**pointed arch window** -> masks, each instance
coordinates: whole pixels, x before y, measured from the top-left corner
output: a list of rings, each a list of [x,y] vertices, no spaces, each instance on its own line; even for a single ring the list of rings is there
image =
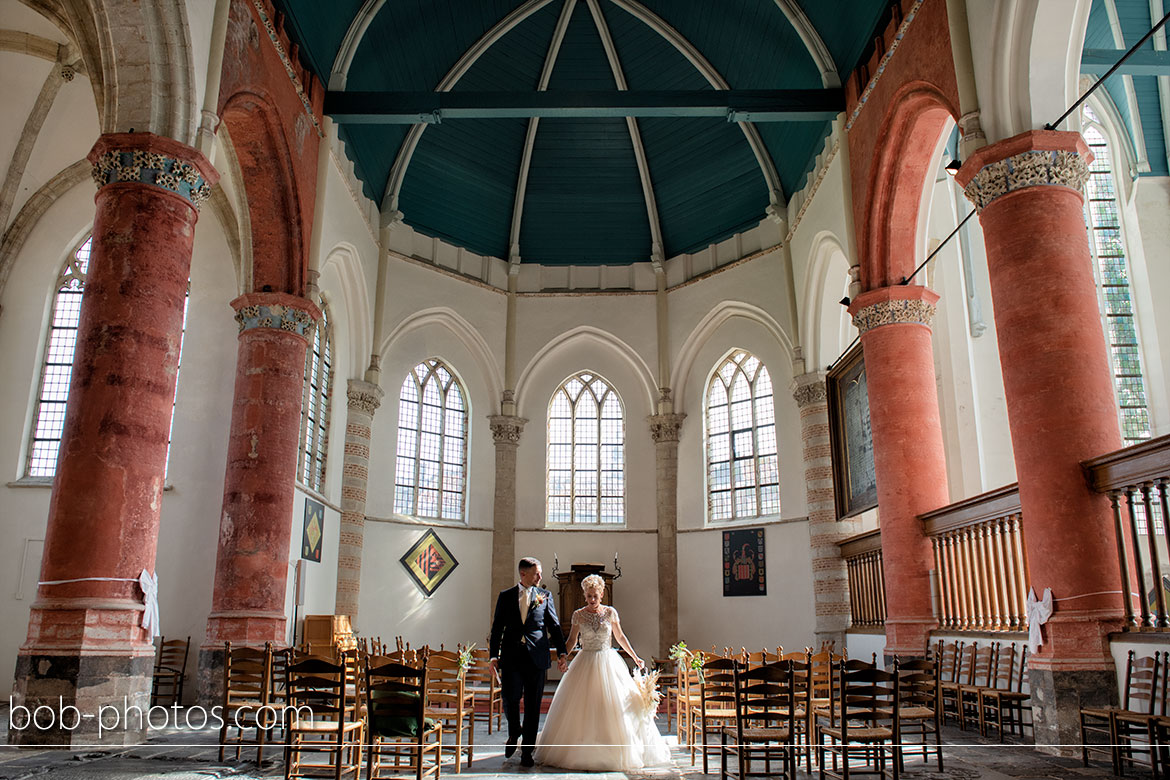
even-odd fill
[[[55,474],[64,423],[80,319],[81,306],[92,248],[92,237],[88,237],[67,259],[58,278],[43,355],[39,388],[34,407],[30,442],[24,475],[33,478],[52,478]],[[189,298],[189,287],[184,300],[183,317],[175,380],[177,386],[179,369],[181,365]],[[173,400],[168,433],[168,445],[164,479],[169,468],[169,453],[174,421],[175,402]]]
[[[745,351],[737,350],[726,357],[715,370],[707,388],[705,417],[708,502],[708,515],[711,522],[723,522],[779,514],[780,506],[777,447],[772,384],[768,370],[759,359]]]
[[[1109,350],[1123,443],[1129,445],[1149,439],[1152,435],[1146,389],[1132,293],[1130,260],[1127,255],[1112,154],[1102,123],[1094,110],[1086,104],[1082,111],[1084,136],[1094,156],[1086,186],[1086,218],[1090,232],[1090,248],[1093,259],[1105,335]]]
[[[399,425],[395,479],[395,513],[417,517],[461,521],[465,520],[468,421],[469,417],[465,391],[452,371],[440,360],[431,358],[417,365],[404,379],[399,397]]]
[[[574,524],[615,525],[624,523],[624,414],[621,399],[607,381],[590,371],[583,371],[567,379],[553,394],[548,411],[547,490],[547,524]]]
[[[306,355],[302,409],[301,442],[298,473],[302,484],[320,493],[324,492],[333,380],[332,353],[332,332],[328,307],[325,301],[321,301],[322,318],[313,332],[312,344]]]

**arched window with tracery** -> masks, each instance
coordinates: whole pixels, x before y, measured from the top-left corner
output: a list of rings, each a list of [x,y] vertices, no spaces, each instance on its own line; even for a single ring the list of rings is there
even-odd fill
[[[624,412],[620,397],[607,381],[591,371],[583,371],[568,378],[553,394],[548,408],[547,469],[547,524],[577,524],[612,525],[624,523]]]
[[[404,379],[399,397],[399,424],[395,478],[395,513],[417,517],[465,521],[465,506],[469,412],[464,389],[454,374],[440,359],[431,358],[417,365]]]
[[[1086,218],[1090,232],[1090,249],[1093,258],[1104,330],[1109,350],[1123,442],[1128,445],[1151,438],[1151,427],[1138,330],[1136,322],[1131,281],[1132,277],[1119,201],[1114,159],[1101,121],[1094,109],[1086,105],[1082,110],[1083,134],[1094,156],[1086,186]]]
[[[707,388],[705,413],[708,515],[711,522],[722,522],[779,514],[780,506],[777,447],[772,383],[767,369],[759,359],[745,351],[737,350],[728,355],[715,370]]]
[[[322,317],[313,331],[312,344],[306,355],[302,409],[301,442],[298,473],[302,484],[311,489],[320,492],[324,490],[333,380],[332,357],[332,331],[327,304],[321,302]]]

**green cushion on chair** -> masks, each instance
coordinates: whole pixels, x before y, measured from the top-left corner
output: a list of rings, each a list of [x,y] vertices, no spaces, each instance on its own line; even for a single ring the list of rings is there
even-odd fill
[[[419,722],[416,715],[379,715],[378,712],[387,710],[396,711],[410,710],[417,711],[419,694],[410,692],[373,691],[374,711],[369,720],[369,726],[372,734],[387,737],[417,737],[419,733]],[[424,720],[424,731],[433,727],[436,723],[430,718]]]

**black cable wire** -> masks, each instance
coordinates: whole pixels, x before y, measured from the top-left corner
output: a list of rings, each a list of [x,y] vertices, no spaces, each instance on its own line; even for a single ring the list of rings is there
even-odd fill
[[[958,224],[954,229],[928,256],[912,273],[909,277],[905,277],[899,284],[903,286],[907,285],[912,281],[919,271],[923,269],[935,256],[962,228],[970,219],[976,213],[976,209],[972,209]]]

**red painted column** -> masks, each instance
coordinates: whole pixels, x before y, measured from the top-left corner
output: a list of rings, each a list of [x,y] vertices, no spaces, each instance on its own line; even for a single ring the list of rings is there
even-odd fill
[[[1040,594],[1049,587],[1057,600],[1055,612],[1045,626],[1045,642],[1031,663],[1034,689],[1053,688],[1052,708],[1037,717],[1037,743],[1077,743],[1076,704],[1071,699],[1059,714],[1061,694],[1077,688],[1113,690],[1108,633],[1122,628],[1121,580],[1110,507],[1107,498],[1090,490],[1079,463],[1122,447],[1107,348],[1103,334],[1084,217],[1082,192],[1091,155],[1079,133],[1033,130],[979,150],[966,161],[957,178],[979,210],[984,231],[1001,364],[1020,493],[1030,585]]]
[[[950,503],[933,358],[931,326],[938,294],[920,286],[896,286],[875,289],[857,296],[848,308],[862,337],[877,487],[886,598],[886,655],[922,655],[936,622],[932,610],[929,572],[933,568],[932,547],[917,516]]]
[[[211,612],[200,662],[200,688],[203,693],[213,692],[216,684],[216,653],[222,655],[223,643],[262,645],[267,641],[282,645],[287,642],[285,608],[306,354],[313,328],[322,314],[309,300],[285,293],[249,293],[232,301],[240,327],[236,377]]]
[[[82,305],[67,411],[51,500],[37,598],[32,608],[27,640],[18,653],[14,702],[30,709],[42,704],[76,706],[80,713],[94,715],[105,705],[148,707],[154,656],[151,633],[142,628],[144,595],[136,581],[143,570],[154,573],[165,465],[194,232],[199,207],[219,175],[195,148],[148,133],[102,135],[89,155],[98,188],[92,248]],[[90,744],[99,740],[94,719],[88,719],[76,729],[8,729],[13,744]],[[144,722],[122,720],[117,727],[103,729],[101,742],[130,743],[142,740]]]

